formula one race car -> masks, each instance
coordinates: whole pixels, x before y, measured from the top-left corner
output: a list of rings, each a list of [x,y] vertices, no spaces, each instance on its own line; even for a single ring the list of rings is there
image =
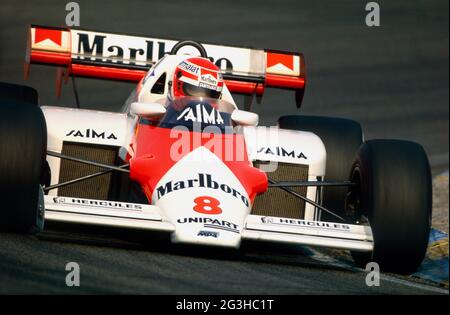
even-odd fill
[[[2,193],[0,226],[2,230],[23,233],[43,231],[45,221],[50,221],[168,232],[174,243],[236,248],[245,240],[288,243],[350,250],[357,264],[362,266],[371,261],[379,262],[382,271],[410,273],[416,270],[424,258],[430,229],[432,187],[429,162],[423,148],[416,143],[398,140],[364,140],[361,127],[357,122],[345,119],[297,115],[279,117],[277,128],[258,126],[258,115],[249,111],[252,97],[260,98],[267,87],[294,90],[297,107],[301,104],[306,80],[303,54],[224,46],[60,28],[30,26],[26,61],[26,73],[32,63],[58,66],[58,91],[70,75],[136,82],[137,86],[119,113],[38,105],[38,93],[32,88],[4,83],[0,83],[0,186]],[[246,94],[245,110],[238,109],[231,93]]]

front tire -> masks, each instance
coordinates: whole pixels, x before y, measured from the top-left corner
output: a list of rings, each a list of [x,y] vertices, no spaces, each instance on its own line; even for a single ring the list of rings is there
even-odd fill
[[[0,82],[0,100],[5,101],[21,101],[33,104],[38,105],[38,94],[36,90],[32,87],[8,83]]]
[[[358,220],[367,218],[372,230],[374,241],[374,249],[372,253],[352,253],[356,263],[363,267],[369,262],[373,261],[379,264],[381,270],[405,274],[410,274],[417,270],[424,258],[427,248],[431,223],[432,197],[432,184],[430,166],[424,149],[418,144],[409,141],[395,140],[372,140],[364,143],[358,151],[351,174],[351,180],[359,184],[351,189],[348,198],[349,211],[353,213]]]
[[[43,198],[43,192],[41,187],[42,171],[45,162],[47,145],[47,135],[45,118],[40,108],[34,104],[16,101],[0,101],[0,190],[1,194],[0,215],[0,229],[4,231],[23,233],[33,233],[42,230],[44,217]]]

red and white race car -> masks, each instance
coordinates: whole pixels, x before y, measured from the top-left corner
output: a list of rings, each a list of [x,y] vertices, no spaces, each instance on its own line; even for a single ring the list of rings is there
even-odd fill
[[[246,94],[245,109],[249,110],[252,97],[260,98],[266,88],[281,88],[295,91],[297,106],[302,102],[306,76],[303,54],[196,43],[71,29],[31,26],[26,59],[26,73],[32,63],[58,66],[58,91],[70,75],[136,82],[137,86],[124,105],[121,112],[105,112],[66,107],[38,106],[37,92],[32,88],[4,83],[0,84],[0,186],[2,193],[0,227],[4,230],[29,233],[43,231],[45,221],[52,221],[157,231],[170,234],[172,242],[234,248],[239,248],[243,240],[279,242],[350,250],[359,265],[374,261],[380,263],[382,269],[409,274],[419,266],[425,254],[430,228],[431,206],[431,176],[427,156],[419,144],[398,140],[378,140],[364,141],[361,126],[356,122],[345,119],[297,115],[280,117],[277,127],[258,126],[258,114],[238,109],[231,93]]]

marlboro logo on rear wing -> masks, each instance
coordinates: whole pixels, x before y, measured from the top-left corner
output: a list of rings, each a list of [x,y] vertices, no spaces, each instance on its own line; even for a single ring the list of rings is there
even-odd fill
[[[30,26],[26,59],[26,76],[31,63],[59,66],[67,69],[66,73],[77,76],[134,82],[140,81],[151,66],[173,47],[179,41],[166,39],[126,35],[74,29],[38,26]],[[266,87],[295,90],[297,105],[300,105],[305,85],[305,67],[303,55],[298,53],[217,45],[203,43],[208,55],[222,71],[226,84],[231,92],[251,95],[255,94],[261,96]],[[181,53],[196,53],[195,48],[184,47]]]

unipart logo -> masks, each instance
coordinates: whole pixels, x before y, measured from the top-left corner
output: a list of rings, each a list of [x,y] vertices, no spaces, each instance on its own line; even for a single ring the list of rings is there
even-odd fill
[[[156,188],[157,196],[158,200],[167,195],[175,191],[191,188],[207,188],[221,191],[232,196],[237,199],[241,200],[243,204],[247,207],[251,204],[250,203],[247,197],[236,189],[229,186],[229,185],[215,181],[210,174],[199,173],[197,178],[188,179],[180,181],[169,181],[161,185]]]
[[[84,130],[72,130],[66,134],[66,137],[82,138],[99,139],[117,140],[117,136],[114,133],[110,132],[101,131],[97,131],[93,129],[86,129]]]
[[[231,232],[235,233],[239,233],[239,226],[236,224],[225,220],[215,219],[207,217],[191,217],[187,218],[183,218],[176,220],[180,224],[195,224],[202,223],[205,228],[217,229]]]

